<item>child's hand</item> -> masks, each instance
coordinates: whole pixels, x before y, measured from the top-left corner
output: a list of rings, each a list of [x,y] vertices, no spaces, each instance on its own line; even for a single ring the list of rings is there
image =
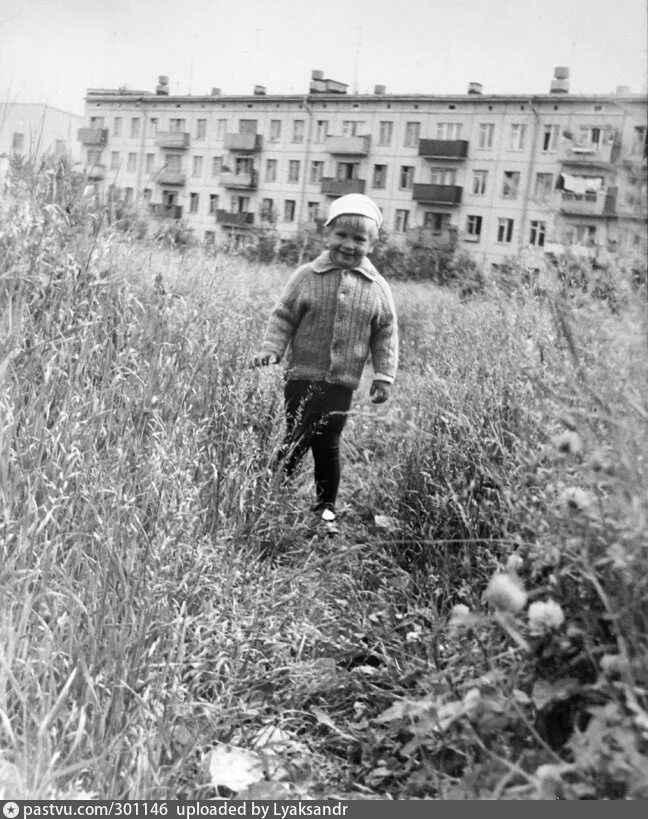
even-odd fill
[[[370,396],[373,396],[372,403],[379,404],[387,401],[390,395],[391,384],[384,381],[376,380],[372,382],[370,390]]]
[[[270,364],[276,364],[280,361],[279,356],[273,353],[259,353],[253,356],[251,363],[251,366],[254,367],[266,366]]]

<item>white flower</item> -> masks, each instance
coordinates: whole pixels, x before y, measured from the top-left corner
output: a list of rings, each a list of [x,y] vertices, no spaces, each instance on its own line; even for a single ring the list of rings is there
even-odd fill
[[[561,626],[565,619],[564,613],[560,605],[552,600],[534,602],[529,606],[528,615],[529,626],[532,633],[537,634],[541,634],[548,630],[557,628]]]
[[[561,495],[560,502],[563,508],[567,511],[585,511],[591,506],[593,501],[590,493],[579,487],[567,487]]]
[[[481,702],[481,694],[479,688],[473,687],[467,691],[463,698],[462,704],[465,712],[470,716],[474,716]]]
[[[610,676],[622,673],[626,665],[624,658],[619,655],[605,654],[600,659],[599,663],[602,671],[606,676]]]
[[[520,611],[526,605],[527,595],[520,581],[507,574],[499,573],[493,576],[490,581],[484,595],[485,599],[496,609],[514,612]]]
[[[508,557],[505,568],[507,573],[512,574],[516,574],[521,568],[523,564],[523,560],[521,556],[515,553],[513,553]]]
[[[470,615],[470,611],[469,607],[463,604],[458,604],[453,607],[449,623],[450,627],[454,628],[466,625],[466,621]]]
[[[577,454],[581,452],[583,448],[582,440],[578,434],[571,430],[566,430],[553,439],[553,444],[560,453],[567,454]]]

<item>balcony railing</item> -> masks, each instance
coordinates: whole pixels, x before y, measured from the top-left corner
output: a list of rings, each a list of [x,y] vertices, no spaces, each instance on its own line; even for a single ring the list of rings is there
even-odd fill
[[[262,136],[257,134],[249,133],[229,133],[225,135],[224,145],[226,150],[245,152],[257,152],[262,150]]]
[[[327,149],[331,154],[344,155],[366,155],[370,152],[371,136],[328,136],[326,141]]]
[[[614,142],[608,142],[600,145],[571,145],[563,147],[560,152],[559,158],[563,165],[567,166],[585,168],[587,167],[607,169],[612,167],[615,148]]]
[[[157,172],[157,182],[160,184],[181,186],[186,184],[186,176],[184,172],[176,170],[172,170],[167,168],[164,168]]]
[[[415,183],[413,187],[413,192],[412,197],[415,201],[429,203],[451,205],[449,206],[460,205],[462,197],[462,186]]]
[[[156,146],[163,148],[185,149],[189,147],[190,141],[190,135],[188,132],[176,131],[159,132],[159,130],[156,135]]]
[[[85,145],[106,145],[108,138],[108,128],[80,128],[78,131],[78,140]]]
[[[253,226],[254,222],[254,212],[231,212],[220,209],[216,211],[216,222],[224,227],[241,228],[248,228]]]
[[[359,179],[347,179],[341,180],[329,177],[323,177],[321,180],[321,193],[331,196],[340,196],[351,193],[364,193],[366,184],[365,180]]]
[[[101,180],[105,178],[105,165],[101,164],[95,164],[86,168],[86,172],[87,178],[94,180]]]
[[[249,173],[243,173],[225,172],[221,174],[220,181],[222,185],[229,188],[244,189],[255,189],[257,186],[257,173],[253,171]]]
[[[174,219],[178,220],[182,218],[182,206],[152,203],[150,203],[149,206],[150,212],[156,217]]]
[[[421,139],[419,142],[419,156],[434,159],[461,161],[467,159],[469,143],[467,140],[447,140]]]
[[[616,190],[612,191],[601,191],[582,194],[575,194],[565,190],[561,195],[560,212],[565,215],[590,216],[612,216],[616,215]]]

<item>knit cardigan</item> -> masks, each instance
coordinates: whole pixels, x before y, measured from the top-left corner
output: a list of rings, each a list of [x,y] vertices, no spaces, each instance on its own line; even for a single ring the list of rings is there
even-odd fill
[[[280,359],[286,354],[286,378],[322,381],[357,389],[367,359],[370,354],[376,379],[392,383],[396,373],[398,358],[398,339],[396,310],[389,285],[366,257],[352,270],[340,269],[333,262],[326,251],[314,261],[299,267],[292,275],[269,319],[261,349],[263,353],[276,354]]]

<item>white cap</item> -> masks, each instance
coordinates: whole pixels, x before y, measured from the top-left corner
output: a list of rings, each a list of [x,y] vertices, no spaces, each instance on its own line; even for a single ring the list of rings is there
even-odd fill
[[[377,223],[378,229],[382,225],[383,218],[379,208],[369,197],[362,194],[352,193],[340,197],[334,200],[329,208],[326,225],[330,224],[332,220],[341,215],[361,215],[372,219]]]

